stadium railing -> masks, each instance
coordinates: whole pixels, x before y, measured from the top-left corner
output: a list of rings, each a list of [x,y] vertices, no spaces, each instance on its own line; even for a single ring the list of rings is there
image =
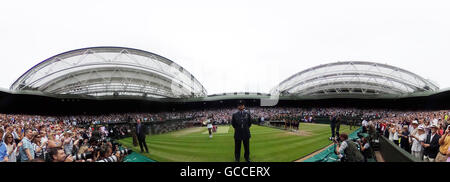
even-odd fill
[[[401,148],[385,137],[383,136],[379,136],[380,149],[379,149],[381,154],[386,162],[422,162],[422,161],[414,157],[409,153]]]

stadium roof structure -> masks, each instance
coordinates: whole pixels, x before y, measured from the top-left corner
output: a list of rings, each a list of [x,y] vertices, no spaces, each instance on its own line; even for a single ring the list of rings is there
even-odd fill
[[[26,92],[33,91],[46,94],[55,95],[87,96],[100,97],[131,96],[139,96],[153,98],[186,98],[203,97],[207,95],[207,91],[197,79],[185,69],[179,65],[168,59],[153,53],[137,49],[121,47],[89,47],[70,51],[59,54],[49,58],[34,66],[25,73],[11,85],[10,90],[16,92]]]
[[[332,97],[337,98],[341,97],[348,98],[368,98],[372,97],[381,98],[403,97],[411,95],[417,95],[423,93],[434,93],[439,90],[438,86],[429,80],[425,79],[418,75],[406,70],[394,66],[372,62],[354,61],[349,61],[345,62],[337,62],[316,66],[297,73],[283,81],[271,90],[271,93],[278,93],[282,96],[313,97],[328,98]]]

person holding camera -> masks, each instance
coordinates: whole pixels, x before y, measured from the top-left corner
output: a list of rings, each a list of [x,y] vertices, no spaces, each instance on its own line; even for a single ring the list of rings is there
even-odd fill
[[[115,153],[114,153],[112,144],[110,142],[106,142],[108,143],[102,145],[100,148],[99,157],[95,160],[98,162],[122,162],[124,157],[117,149]]]
[[[53,162],[73,162],[74,160],[72,156],[73,155],[66,155],[66,154],[63,148],[58,147],[54,147],[49,150],[50,161]]]
[[[360,150],[364,157],[364,162],[367,162],[367,159],[370,158],[371,158],[370,145],[368,141],[367,142],[367,138],[363,137],[362,136],[361,140],[359,140],[357,141],[360,147]]]
[[[353,141],[349,140],[348,139],[348,135],[344,133],[343,133],[339,135],[339,141],[335,140],[336,147],[335,152],[338,156],[340,158],[341,162],[364,162],[364,158],[363,154],[359,151],[356,145]]]

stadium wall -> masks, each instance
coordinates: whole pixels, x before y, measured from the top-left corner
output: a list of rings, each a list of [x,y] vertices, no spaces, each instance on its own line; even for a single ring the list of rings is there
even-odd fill
[[[139,98],[131,99],[119,99],[101,100],[81,98],[60,98],[40,95],[18,94],[0,91],[0,113],[7,113],[30,114],[80,114],[113,113],[138,112],[182,111],[187,110],[195,110],[210,109],[228,107],[236,107],[237,99],[230,98],[225,100],[197,101],[190,102],[173,100],[169,101],[140,99]],[[273,107],[336,107],[347,108],[351,107],[373,109],[414,110],[431,110],[450,109],[450,91],[447,91],[428,96],[394,99],[344,99],[346,98],[334,99],[302,100],[279,100],[278,104]],[[260,106],[260,99],[246,99],[246,106]]]
[[[404,150],[385,137],[380,135],[379,139],[380,143],[380,152],[382,155],[385,162],[421,162],[421,161],[415,158],[409,153]]]

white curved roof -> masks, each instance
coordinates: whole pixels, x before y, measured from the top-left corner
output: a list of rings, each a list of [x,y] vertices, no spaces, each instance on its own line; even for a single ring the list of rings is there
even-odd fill
[[[309,96],[335,96],[339,95],[356,97],[375,96],[401,96],[413,93],[431,91],[436,91],[440,88],[432,82],[423,78],[418,75],[403,69],[385,64],[370,62],[352,61],[346,62],[338,62],[321,65],[304,70],[288,78],[272,89],[272,92],[278,92],[282,95]]]
[[[207,92],[194,76],[182,67],[170,60],[161,56],[148,52],[136,49],[120,47],[93,47],[69,51],[52,57],[47,59],[33,67],[25,73],[17,80],[13,83],[10,89],[14,91],[29,90],[40,91],[44,93],[57,94],[81,95],[98,96],[96,97],[117,95],[132,96],[143,96],[161,98],[200,97],[206,96]]]

